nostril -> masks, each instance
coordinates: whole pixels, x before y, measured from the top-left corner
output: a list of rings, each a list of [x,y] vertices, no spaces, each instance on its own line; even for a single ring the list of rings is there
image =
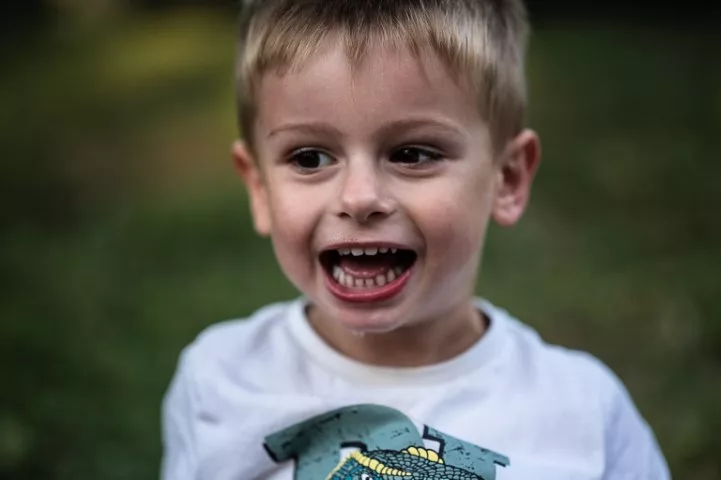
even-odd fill
[[[372,221],[376,221],[387,217],[390,214],[382,211],[372,211],[368,212],[358,211],[353,212],[347,211],[343,211],[339,213],[341,217],[351,219],[359,223],[367,223]]]
[[[339,215],[345,218],[350,218],[360,223],[366,222],[388,216],[393,210],[393,203],[390,198],[374,183],[374,182],[355,182],[352,185],[348,184],[341,194],[339,205]]]

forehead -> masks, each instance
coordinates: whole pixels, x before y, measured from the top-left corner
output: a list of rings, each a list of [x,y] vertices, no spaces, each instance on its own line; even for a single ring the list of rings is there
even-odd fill
[[[337,43],[330,42],[303,65],[283,73],[266,73],[258,84],[256,103],[258,107],[256,121],[257,140],[264,141],[263,136],[286,123],[321,122],[331,124],[340,131],[368,133],[382,124],[414,117],[426,117],[470,127],[477,127],[483,124],[474,93],[468,82],[456,75],[430,50],[415,55],[405,49],[378,46],[369,49],[357,66],[352,64],[342,47]]]

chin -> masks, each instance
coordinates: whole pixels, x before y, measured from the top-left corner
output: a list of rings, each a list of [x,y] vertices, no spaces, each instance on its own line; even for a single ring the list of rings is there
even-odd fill
[[[342,307],[334,306],[329,308],[321,308],[325,315],[328,315],[328,320],[335,323],[354,333],[361,334],[382,334],[389,333],[404,327],[408,322],[406,316],[397,311],[397,309],[392,307],[378,308],[364,308]]]

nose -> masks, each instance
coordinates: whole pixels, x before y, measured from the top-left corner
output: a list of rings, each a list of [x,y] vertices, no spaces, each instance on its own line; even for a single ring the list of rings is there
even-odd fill
[[[393,201],[380,172],[374,162],[364,159],[359,161],[349,161],[343,176],[339,199],[339,216],[351,219],[360,224],[366,223],[389,216],[394,210]]]

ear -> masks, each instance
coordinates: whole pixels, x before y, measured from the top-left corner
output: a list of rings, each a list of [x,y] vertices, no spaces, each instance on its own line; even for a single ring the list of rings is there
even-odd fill
[[[272,223],[266,185],[261,172],[256,161],[244,143],[240,141],[236,141],[233,146],[232,153],[236,169],[246,187],[249,197],[254,226],[257,233],[262,236],[268,236],[271,231],[271,227]]]
[[[524,212],[530,197],[531,188],[540,160],[540,141],[536,133],[530,130],[524,130],[509,142],[503,153],[498,166],[498,182],[493,209],[493,218],[496,223],[502,226],[510,226],[515,224],[521,217]]]

